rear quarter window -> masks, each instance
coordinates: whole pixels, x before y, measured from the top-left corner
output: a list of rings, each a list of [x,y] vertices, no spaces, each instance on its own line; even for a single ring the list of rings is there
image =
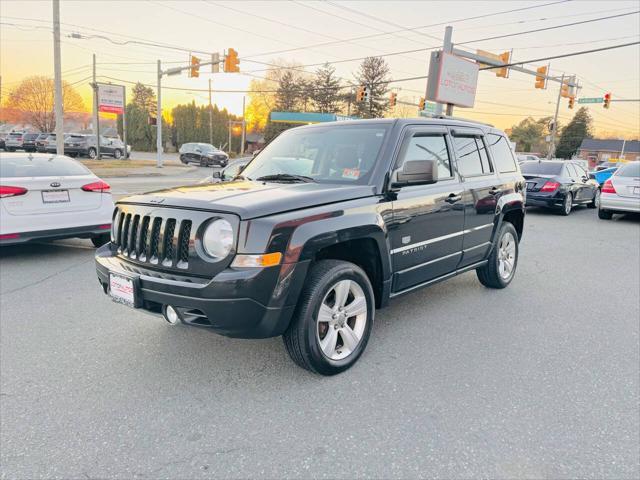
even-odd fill
[[[509,173],[517,171],[517,164],[510,146],[504,136],[495,134],[488,134],[486,138],[488,142],[489,146],[496,169],[500,173]]]

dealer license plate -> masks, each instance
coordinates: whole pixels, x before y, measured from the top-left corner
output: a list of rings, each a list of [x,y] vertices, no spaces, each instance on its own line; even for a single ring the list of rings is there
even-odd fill
[[[43,203],[64,203],[70,201],[69,192],[68,190],[47,190],[41,192],[42,196]]]
[[[111,273],[110,276],[109,293],[113,301],[132,307],[135,307],[136,294],[134,282],[132,278]]]

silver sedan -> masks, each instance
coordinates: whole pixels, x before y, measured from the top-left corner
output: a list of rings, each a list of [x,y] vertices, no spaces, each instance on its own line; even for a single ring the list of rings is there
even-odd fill
[[[640,160],[623,164],[604,184],[601,189],[601,193],[598,208],[598,216],[602,219],[611,219],[614,213],[640,212]]]

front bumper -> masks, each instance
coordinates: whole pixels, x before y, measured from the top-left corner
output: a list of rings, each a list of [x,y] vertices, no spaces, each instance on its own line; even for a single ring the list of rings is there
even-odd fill
[[[33,241],[52,240],[71,238],[90,238],[109,233],[110,228],[101,228],[103,225],[92,225],[87,226],[56,229],[24,232],[12,233],[3,233],[0,237],[0,245],[4,246],[8,245],[24,243]]]
[[[627,212],[640,212],[640,197],[625,197],[615,194],[602,193],[600,199],[600,208],[604,210]]]
[[[177,309],[184,324],[208,328],[225,336],[241,338],[264,338],[282,335],[289,325],[308,266],[308,261],[260,269],[225,269],[212,279],[170,274],[163,274],[156,271],[144,270],[119,258],[111,249],[112,245],[108,244],[97,250],[95,259],[98,279],[105,293],[108,293],[110,273],[132,277],[136,286],[137,307],[150,313],[160,314],[164,306],[170,305]]]

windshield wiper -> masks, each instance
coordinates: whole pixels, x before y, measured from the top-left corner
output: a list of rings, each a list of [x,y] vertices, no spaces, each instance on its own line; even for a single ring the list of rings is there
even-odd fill
[[[276,174],[268,175],[256,178],[256,181],[283,181],[296,182],[315,183],[314,179],[310,177],[301,175],[296,175],[285,173],[280,173]]]

